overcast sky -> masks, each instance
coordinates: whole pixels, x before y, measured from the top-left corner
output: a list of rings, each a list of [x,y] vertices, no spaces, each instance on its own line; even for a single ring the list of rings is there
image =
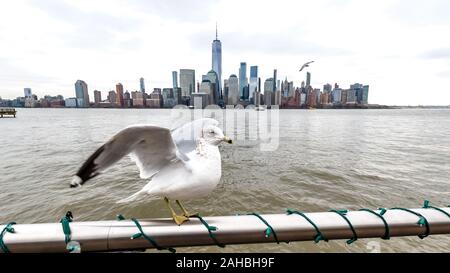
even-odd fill
[[[356,82],[370,84],[369,103],[413,105],[421,104],[450,105],[450,0],[405,0],[377,1],[369,0],[275,1],[219,0],[215,1],[193,0],[186,1],[102,0],[11,0],[0,2],[0,96],[4,98],[23,96],[23,87],[30,87],[37,96],[62,94],[66,97],[74,97],[74,81],[81,79],[87,82],[91,96],[94,89],[104,91],[103,96],[120,81],[127,90],[138,90],[140,77],[145,77],[147,90],[157,87],[171,87],[171,71],[183,68],[196,69],[196,81],[211,69],[211,43],[215,35],[215,24],[217,20],[223,53],[223,79],[238,73],[239,63],[244,60],[249,65],[258,65],[262,81],[271,76],[274,68],[278,69],[278,75],[299,85],[306,75],[297,71],[303,62],[315,59],[309,70],[312,74],[312,86],[322,89],[325,83],[337,83],[344,87]]]

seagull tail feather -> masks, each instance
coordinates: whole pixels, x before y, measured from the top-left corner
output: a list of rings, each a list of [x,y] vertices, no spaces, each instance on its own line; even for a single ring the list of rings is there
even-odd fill
[[[144,193],[145,193],[145,191],[141,191],[143,190],[139,191],[128,197],[120,200],[115,203],[121,204],[119,203],[128,203],[134,201],[138,198],[138,196]]]

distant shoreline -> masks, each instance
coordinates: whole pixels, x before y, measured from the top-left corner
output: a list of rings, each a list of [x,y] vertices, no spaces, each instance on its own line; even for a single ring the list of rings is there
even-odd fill
[[[279,110],[365,110],[363,109],[372,110],[376,109],[380,110],[387,109],[385,110],[400,109],[450,109],[450,105],[448,106],[400,106],[378,105],[362,105],[344,106],[340,106],[334,105],[336,106],[323,106],[315,108],[299,108],[287,107],[279,108]],[[63,107],[0,107],[1,108],[31,109],[112,109],[125,110],[129,109],[144,110],[162,110],[160,109],[170,110],[174,108],[129,108],[107,107],[93,107],[85,108]],[[189,108],[190,110],[194,110],[193,108]]]

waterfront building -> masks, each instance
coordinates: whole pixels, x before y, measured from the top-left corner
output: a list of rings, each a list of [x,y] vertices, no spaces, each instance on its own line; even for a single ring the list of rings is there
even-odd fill
[[[112,91],[109,91],[107,100],[109,101],[111,105],[117,105],[117,96],[115,91],[111,90]]]
[[[37,97],[36,97],[32,95],[31,97],[27,97],[25,98],[25,102],[24,107],[29,108],[35,108],[37,105]]]
[[[195,70],[189,69],[180,69],[180,85],[182,92],[182,96],[186,96],[190,97],[191,93],[195,93]]]
[[[288,83],[287,77],[284,79],[286,80],[281,83],[281,88],[282,96],[286,98],[289,97],[289,81]]]
[[[213,70],[212,70],[207,73],[206,77],[210,82],[212,85],[213,89],[213,93],[211,94],[210,95],[211,104],[218,104],[222,96],[220,91],[218,82],[219,82],[218,76],[216,72]],[[200,92],[200,87],[199,90]]]
[[[245,89],[247,86],[247,77],[246,72],[247,66],[245,62],[241,62],[240,64],[239,73],[239,90],[240,94],[239,94],[241,99],[244,100],[249,99],[247,98],[249,97],[245,98],[244,93]]]
[[[306,106],[307,103],[306,98],[306,93],[302,93],[304,92],[300,93],[300,107],[302,107]]]
[[[370,85],[364,85],[361,92],[360,97],[358,97],[358,101],[360,104],[367,105],[368,103],[369,86]]]
[[[77,107],[79,107],[84,108],[89,107],[90,100],[89,99],[88,88],[87,84],[83,81],[81,80],[77,80],[75,84],[75,90],[77,101]]]
[[[217,39],[213,40],[212,47],[212,70],[216,72],[217,78],[216,87],[219,93],[220,93],[222,89],[221,85],[222,67],[222,46],[221,42],[218,38],[217,25],[216,26],[216,38]],[[218,97],[216,102],[217,103],[218,101]]]
[[[253,104],[256,106],[258,106],[262,105],[263,102],[261,94],[259,91],[254,91],[252,96],[253,100]]]
[[[77,108],[77,100],[78,102],[77,98],[69,98],[65,99],[65,107],[72,108]]]
[[[347,102],[347,94],[348,90],[342,90],[341,93],[341,102],[344,106]]]
[[[128,93],[128,89],[124,94],[124,107],[129,108],[131,108],[133,106],[131,96],[129,92]]]
[[[187,105],[185,106],[190,106],[191,104],[191,96],[182,96],[181,98],[181,102],[178,104]]]
[[[172,71],[172,83],[173,89],[180,87],[178,85],[178,72],[176,71]]]
[[[141,92],[145,92],[145,84],[144,79],[142,76],[140,79],[140,90]]]
[[[279,90],[277,90],[274,95],[274,100],[273,105],[277,105],[280,106],[281,104],[282,98],[281,91]]]
[[[249,93],[249,100],[252,100],[254,92],[258,91],[258,66],[251,66],[250,69],[250,74]]]
[[[328,104],[328,100],[329,94],[328,92],[323,92],[321,93],[320,94],[320,104],[322,105],[326,105]]]
[[[173,88],[163,88],[162,92],[163,106],[165,108],[171,108],[175,106],[176,104],[174,96]]]
[[[175,102],[175,105],[183,103],[182,102],[182,91],[180,87],[176,87],[178,88],[173,88],[173,94]]]
[[[239,91],[239,80],[236,75],[232,74],[229,78],[228,81],[228,104],[231,105],[237,105],[239,101],[240,96]]]
[[[214,98],[215,88],[215,84],[213,83],[208,79],[204,79],[201,84],[200,86],[199,93],[206,94],[208,95],[208,100],[209,98],[208,104],[214,104]]]
[[[101,97],[101,91],[95,90],[94,90],[94,101],[97,106],[102,100]]]
[[[264,83],[264,104],[268,106],[273,105],[271,104],[275,101],[272,100],[272,96],[274,96],[274,92],[272,91],[274,86],[273,84],[274,80],[273,78],[268,78],[270,79],[266,79]]]
[[[342,100],[341,97],[342,91],[343,90],[339,88],[335,88],[334,90],[333,88],[332,95],[332,103],[335,104],[340,104]]]
[[[228,100],[229,90],[229,86],[228,79],[224,79],[223,90],[223,98],[225,105],[228,105]]]
[[[155,88],[153,92],[150,94],[150,98],[146,100],[147,107],[152,108],[159,108],[163,107],[163,99],[161,93],[161,89],[157,88]]]
[[[190,99],[191,106],[193,106],[197,108],[200,106],[203,109],[207,107],[205,106],[208,106],[211,99],[210,98],[209,94],[203,93],[199,92],[201,93],[193,93],[191,96],[191,101]]]
[[[355,91],[356,93],[356,102],[359,104],[368,104],[368,93],[369,87],[370,86],[357,83],[356,83],[352,85],[351,84],[350,89]]]
[[[307,102],[307,106],[313,108],[315,108],[317,105],[317,98],[318,96],[317,91],[319,90],[311,88],[311,86],[309,86],[308,91]]]
[[[123,85],[121,83],[117,83],[119,84],[116,84],[116,103],[119,107],[123,107],[124,105],[124,96]]]
[[[275,92],[277,89],[277,69],[274,69],[273,76],[273,87],[272,91]]]
[[[131,93],[133,107],[141,108],[145,106],[145,97],[143,92],[136,91]]]
[[[347,97],[346,104],[355,104],[357,103],[357,99],[356,92],[358,92],[354,89],[348,89],[347,92]]]
[[[32,96],[32,89],[30,88],[24,88],[24,97],[27,98],[31,98]]]

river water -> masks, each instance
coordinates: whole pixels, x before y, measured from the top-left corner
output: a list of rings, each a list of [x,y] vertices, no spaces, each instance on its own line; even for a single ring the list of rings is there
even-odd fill
[[[309,212],[324,211],[331,209],[353,209],[402,206],[412,208],[421,206],[425,198],[437,206],[450,205],[450,110],[280,110],[279,115],[280,132],[278,149],[269,152],[262,151],[252,142],[238,140],[232,145],[222,145],[222,181],[209,198],[184,202],[186,207],[205,216],[228,215],[251,212],[268,213],[282,213],[288,208]],[[164,201],[155,200],[128,205],[115,202],[140,189],[145,183],[139,176],[137,168],[129,158],[125,158],[105,173],[79,189],[70,189],[69,184],[73,175],[91,153],[120,129],[136,123],[150,123],[167,127],[174,127],[174,119],[171,110],[126,109],[19,109],[17,118],[0,119],[0,224],[13,220],[20,223],[56,222],[70,209],[78,221],[114,219],[117,213],[130,217],[142,218],[169,217]],[[416,237],[393,238],[389,241],[362,239],[349,246],[345,244],[345,240],[326,243],[301,242],[288,244],[271,244],[228,246],[224,249],[213,247],[179,248],[180,252],[371,252],[374,248],[386,252],[450,252],[450,236],[431,236],[423,241]]]

